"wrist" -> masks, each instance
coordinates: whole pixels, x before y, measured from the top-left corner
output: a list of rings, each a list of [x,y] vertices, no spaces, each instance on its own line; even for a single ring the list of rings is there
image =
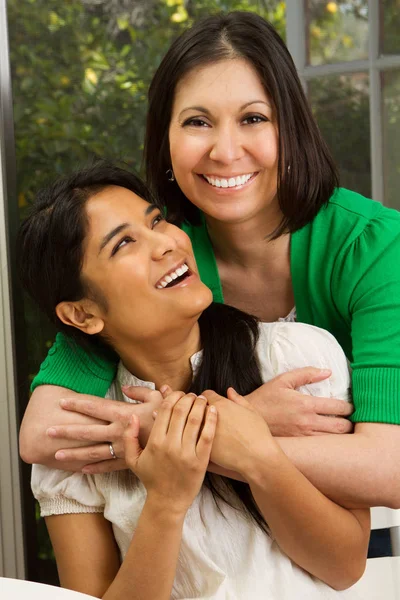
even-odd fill
[[[281,471],[283,462],[288,460],[286,456],[277,443],[275,441],[271,444],[266,444],[266,446],[251,454],[240,466],[239,474],[247,481],[250,486],[254,485],[263,486],[278,476]]]
[[[156,493],[148,493],[143,511],[145,511],[153,521],[164,524],[177,525],[183,524],[184,519],[186,515],[187,509],[178,504],[174,504],[164,496],[157,495]]]

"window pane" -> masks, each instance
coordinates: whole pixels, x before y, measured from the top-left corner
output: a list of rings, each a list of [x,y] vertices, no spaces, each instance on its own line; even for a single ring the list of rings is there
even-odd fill
[[[147,89],[156,68],[171,42],[196,19],[214,12],[239,9],[254,11],[268,19],[275,25],[279,33],[284,36],[286,23],[285,3],[272,0],[203,0],[192,2],[177,0],[8,0],[7,4],[13,88],[17,165],[18,199],[21,218],[25,216],[37,191],[50,180],[82,164],[93,154],[123,160],[136,170],[140,170],[145,125]],[[28,343],[26,358],[32,379],[54,339],[55,330],[27,299],[25,305],[26,336]],[[56,580],[51,550],[44,524],[37,515],[39,547],[34,572],[29,573],[30,578],[50,583]]]
[[[331,150],[339,168],[341,185],[370,197],[371,193],[370,154],[369,99],[369,76],[365,73],[360,73],[349,76],[326,76],[309,82],[309,95],[311,100],[313,111],[323,135]]]
[[[382,77],[383,81],[383,121],[384,143],[384,162],[385,184],[385,204],[400,211],[400,196],[399,192],[400,188],[400,69],[397,70],[385,72]]]
[[[399,0],[381,0],[380,3],[381,12],[380,17],[382,25],[381,30],[383,34],[383,39],[381,39],[381,54],[393,54],[400,53],[400,4]]]
[[[354,0],[350,2],[341,1],[335,2],[328,2],[324,0],[308,0],[307,4],[308,30],[307,34],[308,44],[308,63],[312,65],[349,61],[368,58],[368,0]]]

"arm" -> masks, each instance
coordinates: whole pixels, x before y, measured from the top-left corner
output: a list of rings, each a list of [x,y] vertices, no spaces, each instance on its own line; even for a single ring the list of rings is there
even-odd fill
[[[216,411],[206,407],[206,401],[191,394],[175,393],[161,406],[145,450],[141,450],[138,439],[139,424],[137,419],[131,421],[124,434],[126,461],[145,486],[147,491],[146,501],[125,559],[119,568],[118,553],[110,526],[102,515],[67,515],[48,517],[47,522],[56,557],[62,585],[110,600],[131,597],[133,592],[136,600],[169,600],[176,569],[185,514],[200,490],[209,458],[216,425]],[[79,551],[75,548],[79,538]]]
[[[398,460],[400,445],[400,427],[396,425],[389,425],[378,423],[357,423],[353,434],[340,436],[321,436],[317,438],[277,438],[279,445],[293,463],[312,483],[333,500],[345,506],[357,507],[385,506],[396,509],[400,508],[400,465]]]
[[[218,425],[211,456],[212,461],[225,468],[236,471],[248,482],[258,506],[279,546],[298,565],[336,589],[344,589],[355,583],[361,576],[365,567],[370,528],[368,511],[350,511],[334,503],[312,485],[287,458],[276,443],[262,417],[244,399],[239,399],[241,406],[217,395],[213,392],[205,392],[207,399],[218,406]]]
[[[133,404],[112,400],[106,400],[95,396],[83,395],[61,387],[44,385],[34,389],[20,428],[20,455],[25,462],[45,465],[52,468],[74,471],[79,471],[90,462],[104,461],[109,471],[127,468],[124,457],[123,433],[132,415],[139,417],[141,425],[140,442],[144,447],[153,425],[152,413],[160,404],[162,397],[160,393],[146,388],[134,388],[134,395],[139,404]],[[110,441],[119,460],[105,460],[110,458],[109,445]],[[79,403],[85,407],[86,414],[71,410]],[[52,427],[56,422],[58,427]]]
[[[97,597],[111,600],[131,597],[134,591],[135,600],[151,598],[155,600],[169,600],[179,551],[184,516],[170,513],[165,506],[154,505],[151,500],[144,505],[132,542],[121,566],[118,551],[110,523],[100,514],[59,515],[46,518],[46,523],[55,554],[61,586]]]
[[[84,465],[94,463],[87,472],[98,473],[127,468],[123,458],[122,434],[132,414],[137,415],[145,429],[141,441],[143,446],[150,432],[152,422],[151,414],[160,399],[146,388],[131,388],[123,391],[127,396],[144,404],[152,404],[153,408],[146,406],[101,399],[97,397],[80,394],[58,386],[42,385],[35,389],[26,410],[20,430],[20,455],[25,462],[43,464],[49,467],[74,471],[80,471]],[[329,376],[328,372],[313,368],[304,368],[275,379],[263,386],[262,402],[264,415],[276,435],[315,435],[322,432],[341,433],[351,430],[351,424],[344,416],[351,413],[351,406],[346,402],[329,398],[314,398],[311,404],[306,397],[295,391],[296,387],[309,384]],[[109,445],[111,441],[120,460],[110,460]],[[341,417],[326,416],[335,414]]]
[[[43,464],[52,468],[60,468],[60,463],[53,457],[60,448],[60,442],[47,435],[47,430],[54,422],[54,418],[61,425],[73,422],[85,426],[95,424],[105,424],[105,422],[89,416],[80,414],[73,415],[61,409],[60,401],[65,398],[76,398],[81,396],[69,389],[56,386],[43,385],[35,389],[28,404],[22,422],[19,435],[20,454],[22,459],[29,464]],[[67,462],[64,466],[65,470],[79,471],[85,463],[76,462],[76,464]],[[71,448],[92,445],[92,442],[86,442],[81,439],[69,442]],[[94,401],[95,397],[84,396]]]

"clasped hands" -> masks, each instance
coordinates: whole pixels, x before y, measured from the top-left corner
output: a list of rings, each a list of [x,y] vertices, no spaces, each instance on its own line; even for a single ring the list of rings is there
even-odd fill
[[[263,434],[278,437],[286,437],[335,433],[351,433],[353,424],[346,418],[352,413],[352,405],[342,400],[309,396],[299,393],[296,388],[328,378],[331,372],[309,367],[294,370],[274,378],[244,398],[229,389],[226,399],[212,391],[203,392],[208,402],[216,404],[219,418],[211,456],[213,462],[224,462],[225,469],[234,468],[228,465],[230,459],[225,448],[232,446],[222,441],[234,435],[237,440],[237,431],[243,432],[240,443],[254,439],[253,431],[241,428],[241,411],[245,410],[254,413],[253,419],[246,411],[246,422],[263,428]],[[59,450],[55,456],[60,465],[75,463],[83,467],[83,473],[96,474],[128,468],[125,462],[123,434],[134,414],[140,421],[139,442],[144,447],[154,422],[155,412],[165,397],[173,393],[168,386],[163,386],[161,391],[140,387],[128,387],[123,389],[125,395],[139,402],[138,404],[100,399],[88,400],[84,398],[64,398],[60,403],[63,409],[86,415],[99,420],[99,424],[52,426],[47,431],[49,437],[83,442],[85,446]],[[109,443],[112,443],[117,459],[110,458]],[[223,455],[223,461],[217,458]]]

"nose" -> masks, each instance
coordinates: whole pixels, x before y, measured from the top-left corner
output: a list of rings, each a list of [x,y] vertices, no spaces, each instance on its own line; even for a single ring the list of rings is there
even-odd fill
[[[219,127],[215,127],[214,132],[214,137],[212,147],[209,155],[212,160],[225,164],[229,164],[237,160],[243,156],[244,150],[242,137],[237,125],[232,123]]]
[[[168,234],[164,233],[157,232],[153,230],[152,233],[152,249],[151,253],[153,260],[161,260],[164,256],[173,251],[177,248],[177,242],[174,237]]]

